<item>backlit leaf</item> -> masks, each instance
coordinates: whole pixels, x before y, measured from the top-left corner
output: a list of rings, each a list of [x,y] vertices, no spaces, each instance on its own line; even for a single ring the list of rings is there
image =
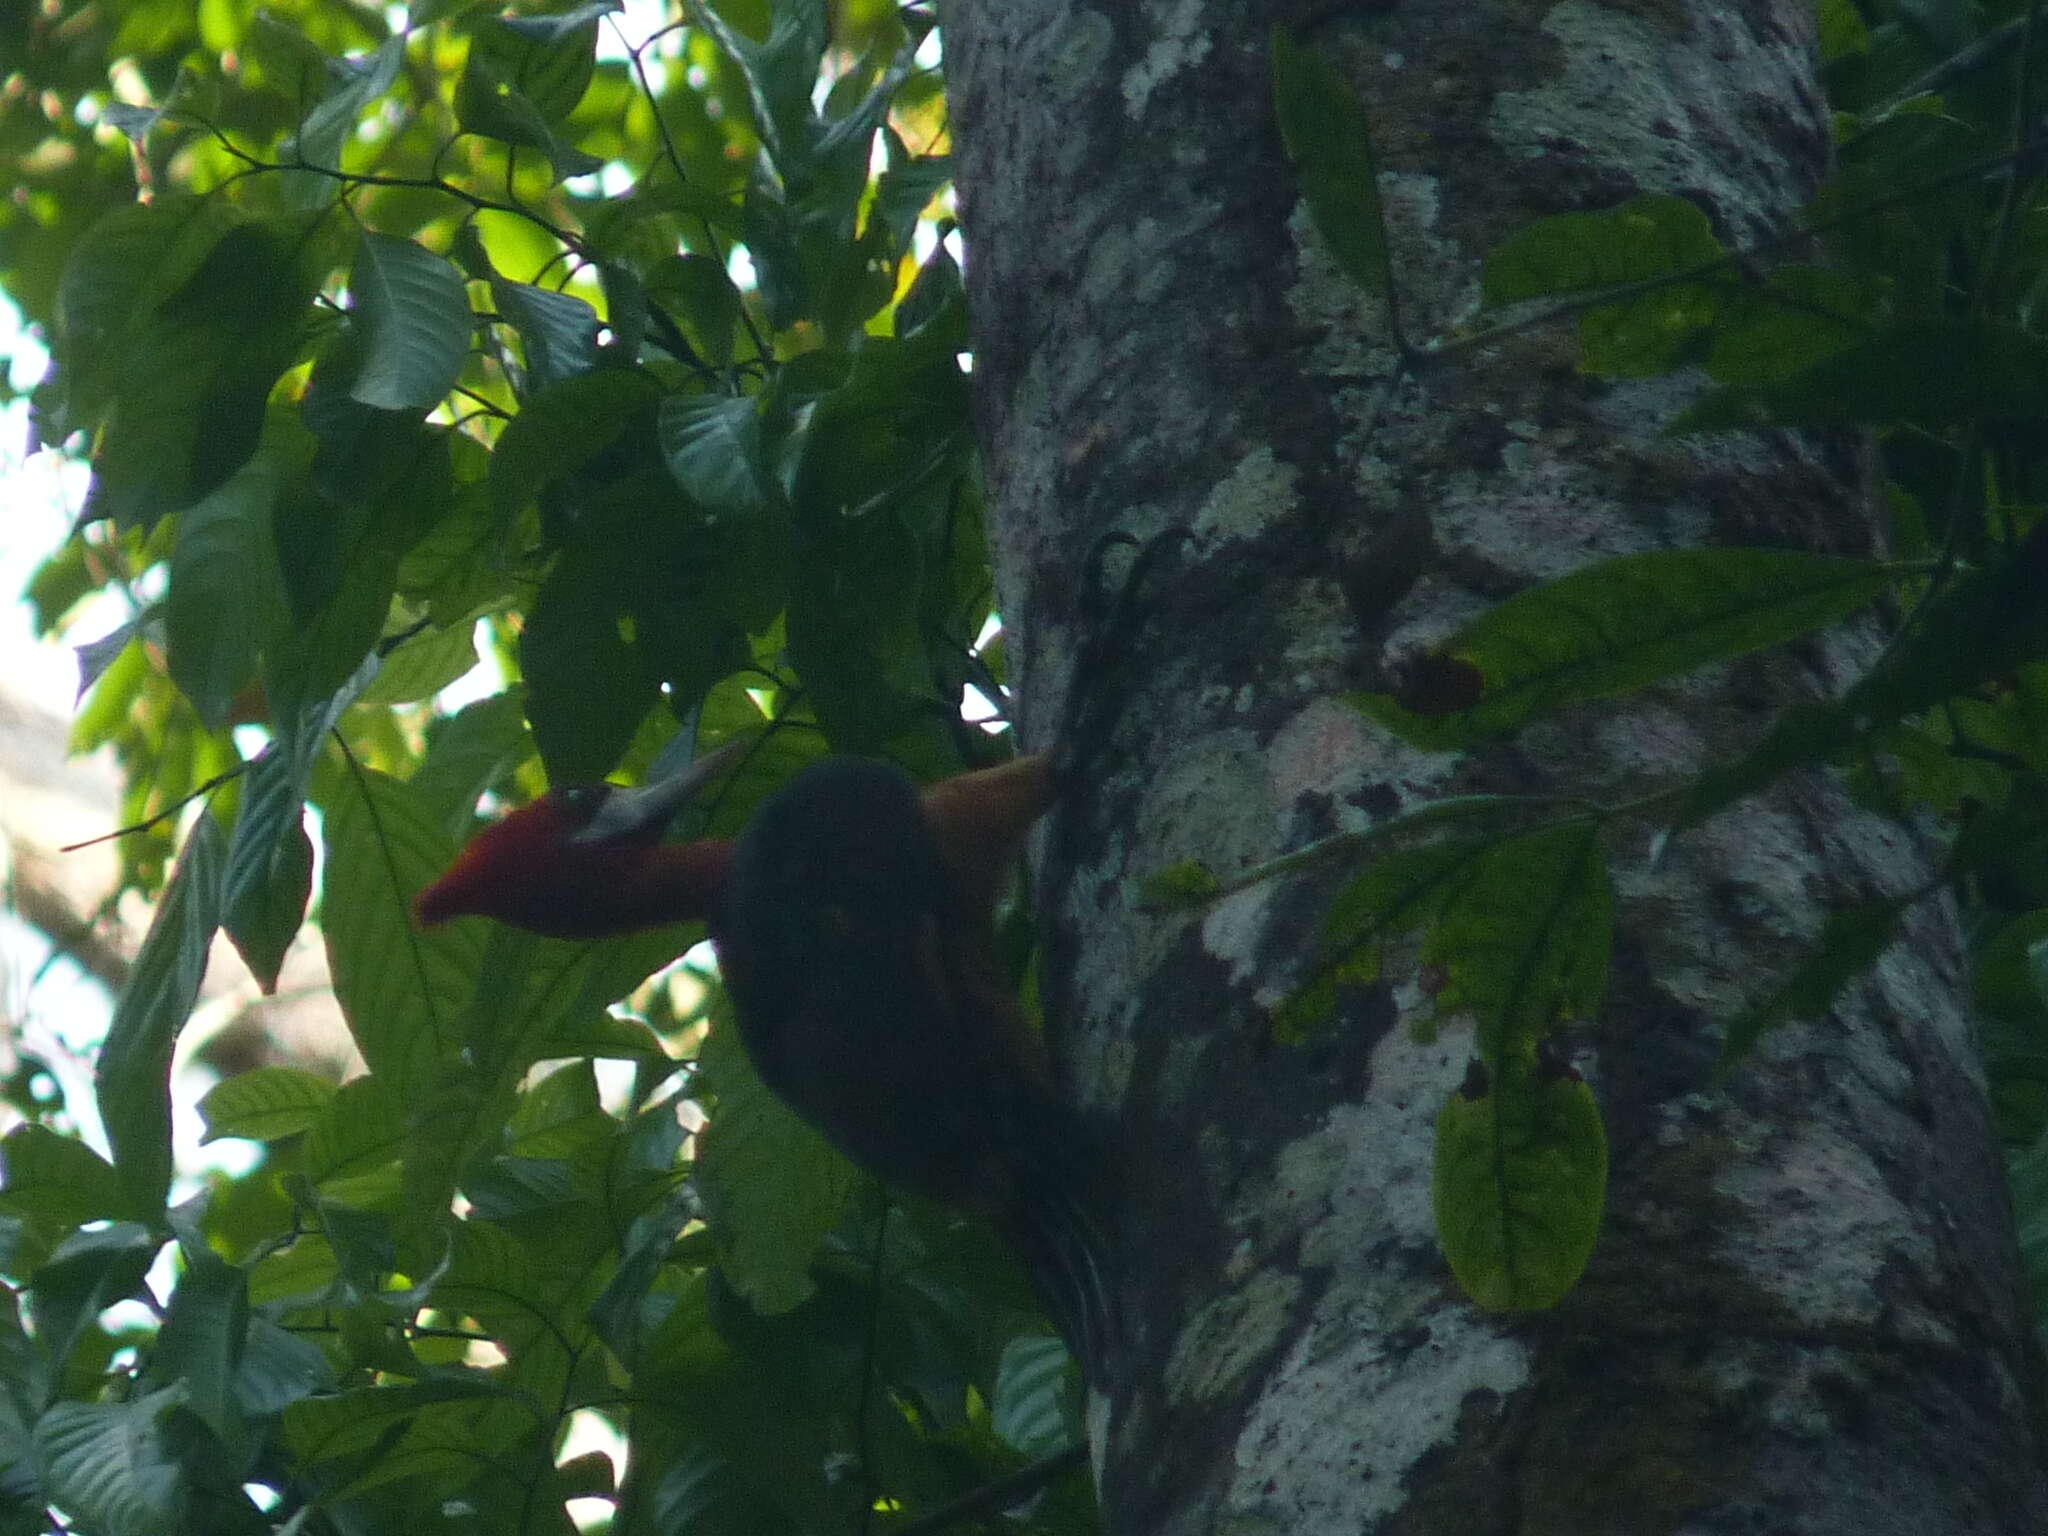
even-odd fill
[[[1598,1236],[1604,1207],[1607,1166],[1605,1133],[1590,1089],[1575,1073],[1544,1068],[1529,1058],[1516,1056],[1501,1071],[1475,1073],[1439,1112],[1432,1194],[1440,1241],[1460,1284],[1477,1303],[1491,1311],[1541,1310],[1555,1305],[1583,1272]]]
[[[1627,691],[1714,662],[1773,645],[1850,616],[1900,579],[1896,569],[1874,562],[1790,551],[1724,549],[1667,551],[1616,557],[1510,598],[1443,643],[1439,653],[1479,669],[1484,689],[1470,708],[1420,715],[1385,695],[1355,696],[1371,717],[1418,745],[1439,749],[1465,746],[1512,730],[1563,707]]]

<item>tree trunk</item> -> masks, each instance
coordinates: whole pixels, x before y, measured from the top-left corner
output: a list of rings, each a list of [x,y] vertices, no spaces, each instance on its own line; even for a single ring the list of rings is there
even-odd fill
[[[1586,1280],[1555,1312],[1521,1319],[1483,1314],[1457,1291],[1435,1244],[1429,1190],[1434,1118],[1474,1052],[1456,1021],[1425,1042],[1412,1028],[1430,1009],[1412,962],[1347,995],[1335,1026],[1304,1047],[1274,1045],[1272,1013],[1311,956],[1330,876],[1269,881],[1195,921],[1139,911],[1134,880],[1188,857],[1230,871],[1448,792],[1571,792],[1612,800],[1662,787],[1746,742],[1786,702],[1838,690],[1875,656],[1873,625],[1552,722],[1466,758],[1418,754],[1377,731],[1338,699],[1508,594],[1607,555],[1668,547],[1760,543],[1862,553],[1876,537],[1860,442],[1783,434],[1663,438],[1679,387],[1581,377],[1569,335],[1538,330],[1399,373],[1385,307],[1338,276],[1301,209],[1270,109],[1268,27],[1285,20],[1357,84],[1374,128],[1404,322],[1413,339],[1446,334],[1473,310],[1484,249],[1531,218],[1661,190],[1692,198],[1731,243],[1779,229],[1813,189],[1828,152],[1806,3],[1754,0],[1695,7],[1322,6],[955,0],[945,32],[976,328],[978,418],[1027,739],[1043,744],[1069,687],[1086,553],[1103,530],[1190,529],[1196,543],[1146,590],[1143,624],[1095,676],[1089,719],[1113,721],[1045,841],[1040,898],[1048,1024],[1071,1090],[1118,1129],[1127,1346],[1097,1451],[1112,1532],[2037,1532],[2048,1528],[2035,1431],[2036,1359],[2019,1297],[2010,1214],[1965,1012],[1964,966],[1952,915],[1933,906],[1824,1023],[1781,1028],[1723,1085],[1713,1075],[1723,1026],[1804,951],[1830,907],[1921,882],[1927,854],[1813,774],[1683,835],[1653,864],[1645,830],[1614,841],[1618,936],[1606,1007],[1563,1041],[1602,1099],[1613,1162],[1606,1229]]]

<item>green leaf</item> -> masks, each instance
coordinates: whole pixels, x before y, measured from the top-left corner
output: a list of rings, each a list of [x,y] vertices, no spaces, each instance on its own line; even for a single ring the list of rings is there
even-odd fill
[[[407,1102],[399,1095],[421,1092],[419,1084],[393,1085],[377,1075],[354,1078],[334,1091],[310,1127],[302,1161],[306,1177],[322,1194],[340,1197],[348,1181],[365,1179],[389,1168],[403,1151],[407,1126]]]
[[[824,1237],[838,1219],[859,1176],[848,1162],[761,1084],[737,1039],[737,1028],[728,1016],[715,1021],[702,1050],[699,1064],[707,1090],[717,1099],[716,1114],[701,1137],[696,1174],[708,1221],[719,1242],[722,1269],[729,1282],[758,1312],[771,1315],[791,1310],[813,1294],[809,1266]]]
[[[616,0],[596,0],[559,13],[533,16],[484,16],[471,23],[471,63],[484,56],[496,62],[513,85],[552,124],[569,118],[587,90],[595,68],[594,54],[601,17],[621,9]]]
[[[324,1198],[317,1203],[318,1217],[351,1298],[367,1302],[380,1297],[398,1262],[393,1223],[383,1210],[361,1209],[340,1198]],[[369,1363],[393,1359],[392,1345],[381,1337],[355,1355],[360,1362]],[[362,1315],[375,1333],[382,1334],[383,1317],[372,1318],[367,1306]]]
[[[788,651],[801,676],[809,702],[835,751],[873,753],[929,709],[935,695],[918,616],[923,554],[914,535],[892,508],[828,526],[828,539],[799,541],[788,615]]]
[[[1823,63],[1831,64],[1847,56],[1868,51],[1871,46],[1871,35],[1853,0],[1821,0],[1819,7],[1820,50]]]
[[[941,335],[949,338],[952,345],[964,351],[972,344],[967,324],[964,281],[957,263],[944,245],[936,248],[898,304],[894,316],[895,336],[905,338]]]
[[[676,1454],[635,1468],[635,1473],[653,1484],[645,1499],[649,1507],[641,1530],[703,1532],[707,1536],[768,1536],[776,1527],[776,1515],[761,1509],[730,1460],[698,1442],[679,1450]]]
[[[1496,843],[1468,834],[1452,836],[1378,857],[1333,900],[1323,922],[1322,949],[1326,961],[1352,957],[1363,947],[1375,946],[1392,933],[1416,929],[1432,921]]]
[[[270,684],[274,737],[247,772],[223,881],[224,920],[232,940],[266,993],[273,990],[283,956],[303,921],[311,885],[312,849],[304,824],[304,803],[314,762],[327,734],[361,686],[354,680],[331,695],[323,690],[307,696],[301,688],[318,680],[291,676],[288,665],[272,669]]]
[[[322,898],[323,930],[336,993],[357,1044],[374,1075],[389,1082],[426,1085],[439,1052],[457,1046],[457,1012],[482,961],[488,926],[480,919],[458,920],[426,932],[412,923],[412,899],[451,862],[455,848],[448,835],[404,784],[365,768],[339,781],[323,801],[327,849]]]
[[[892,153],[899,142],[891,135],[892,163],[876,183],[871,215],[884,223],[897,250],[910,249],[920,218],[953,179],[953,161],[950,155],[896,156]]]
[[[386,410],[426,411],[439,403],[455,385],[467,356],[474,319],[461,275],[451,263],[411,240],[373,232],[364,233],[349,280],[355,322],[362,332],[361,365],[349,394],[360,404]]]
[[[1597,823],[1576,819],[1504,839],[1462,869],[1425,937],[1421,961],[1443,967],[1446,980],[1436,997],[1439,1012],[1469,1009],[1476,1015],[1483,1059],[1490,1068],[1527,1050],[1561,1018],[1594,1016],[1605,992],[1612,939],[1613,895]]]
[[[1612,900],[1595,826],[1573,818],[1516,835],[1489,835],[1478,825],[1454,826],[1437,840],[1371,857],[1365,871],[1338,893],[1325,916],[1316,973],[1276,1014],[1275,1035],[1284,1043],[1298,1043],[1334,1016],[1339,986],[1369,984],[1379,976],[1382,946],[1395,933],[1424,929],[1423,961],[1444,970],[1436,1001],[1440,1011],[1466,1007],[1478,1013],[1482,1045],[1489,1058],[1512,1046],[1526,1047],[1566,1014],[1594,1011],[1606,984]],[[1506,797],[1472,797],[1448,817],[1403,819],[1413,831],[1437,820],[1483,822],[1515,809]]]
[[[677,485],[711,516],[743,516],[760,509],[768,497],[761,464],[763,440],[758,401],[750,397],[705,394],[669,396],[662,401],[657,424],[660,447]]]
[[[336,61],[306,34],[271,15],[260,12],[251,17],[241,39],[240,56],[249,79],[275,89],[295,103],[315,99],[333,83]]]
[[[296,1068],[272,1066],[251,1069],[221,1082],[203,1096],[197,1107],[207,1127],[202,1145],[227,1136],[271,1142],[312,1129],[333,1102],[338,1088],[330,1080]]]
[[[54,1257],[31,1275],[33,1329],[42,1358],[60,1366],[69,1364],[74,1350],[106,1308],[139,1294],[145,1288],[145,1277],[162,1244],[147,1228],[133,1222],[122,1222],[69,1236],[59,1247]]]
[[[473,46],[455,92],[455,116],[465,131],[545,153],[557,180],[589,174],[605,166],[601,159],[586,154],[557,131],[559,117],[550,112],[554,102],[532,98],[521,85],[520,61],[509,59],[499,50]],[[513,35],[505,20],[496,17],[483,20],[478,41]],[[587,48],[582,61],[587,71],[590,55]],[[550,82],[531,82],[546,91]]]
[[[742,239],[754,268],[755,284],[768,324],[777,331],[786,330],[818,311],[819,297],[811,274],[806,268],[801,247],[798,216],[788,207],[780,189],[759,177],[746,188],[742,210]]]
[[[748,90],[759,132],[784,179],[799,178],[816,124],[811,98],[831,32],[826,14],[808,5],[775,5],[769,38],[756,44],[708,6],[693,13],[737,66]]]
[[[1723,289],[1717,285],[1695,282],[1676,282],[1657,285],[1648,292],[1622,302],[1590,306],[1580,318],[1580,334],[1586,371],[1611,378],[1651,377],[1669,372],[1693,358],[1696,342],[1716,324]]]
[[[0,1138],[0,1211],[66,1229],[99,1219],[120,1218],[134,1214],[116,1170],[82,1142],[33,1122],[24,1122]]]
[[[648,276],[648,297],[668,309],[687,337],[709,362],[722,367],[732,363],[734,340],[742,312],[742,298],[722,264],[707,255],[688,253],[667,258]]]
[[[497,439],[489,464],[489,484],[495,519],[503,529],[552,482],[585,466],[644,421],[662,393],[658,382],[639,370],[603,369],[563,381],[530,398]]]
[[[301,807],[295,802],[275,825],[247,822],[253,800],[245,794],[243,815],[230,848],[224,885],[224,927],[265,996],[274,994],[283,960],[302,923],[311,889],[313,858],[311,842],[303,826]],[[272,801],[260,807],[266,811],[278,811],[280,802]],[[245,843],[242,827],[247,823],[252,829]]]
[[[1701,774],[1675,815],[1675,826],[1691,826],[1792,768],[1833,759],[1902,719],[2048,657],[2048,607],[2037,599],[2048,563],[2048,523],[2042,523],[1999,563],[1962,574],[1924,602],[1879,662],[1838,701],[1794,706],[1782,712],[1762,741],[1741,759]]]
[[[1283,141],[1294,165],[1312,220],[1339,268],[1369,293],[1385,293],[1389,283],[1384,223],[1377,190],[1377,174],[1366,115],[1356,93],[1323,55],[1299,44],[1284,28],[1272,32],[1272,74],[1275,109]]]
[[[578,521],[536,601],[519,643],[533,733],[553,783],[600,778],[617,764],[649,711],[660,701],[672,714],[687,715],[715,681],[749,662],[740,615],[731,610],[762,577],[754,523],[709,526],[666,482],[651,475],[614,487]]]
[[[1813,951],[1760,1003],[1729,1024],[1719,1069],[1724,1073],[1742,1061],[1769,1027],[1789,1020],[1817,1018],[1827,1013],[1844,987],[1869,972],[1894,939],[1899,921],[1912,902],[1903,897],[1865,902],[1829,913]]]
[[[745,1523],[711,1525],[711,1531],[734,1536],[834,1529],[848,1506],[816,1473],[845,1441],[822,1391],[857,1392],[857,1383],[842,1364],[858,1357],[858,1328],[838,1332],[841,1343],[829,1353],[803,1345],[805,1316],[761,1324],[721,1286],[694,1277],[676,1284],[674,1304],[642,1352],[638,1381],[661,1405],[661,1413],[635,1416],[635,1449],[644,1447],[643,1424],[657,1445],[709,1446],[732,1476],[697,1485],[715,1521],[746,1511]],[[741,1332],[764,1348],[744,1352],[725,1341],[729,1332]],[[887,1415],[872,1420],[877,1434],[888,1434]],[[647,1528],[697,1531],[695,1525]],[[764,1367],[769,1361],[788,1361],[784,1368]],[[682,1493],[665,1482],[664,1493]]]
[[[957,359],[943,338],[922,333],[906,342],[870,336],[845,379],[816,398],[799,449],[792,493],[795,539],[788,619],[788,645],[811,704],[836,750],[873,752],[937,704],[933,665],[921,616],[928,550],[918,532],[955,474],[966,472],[966,394]]]
[[[274,704],[309,705],[351,685],[364,687],[360,671],[385,634],[404,559],[415,543],[420,529],[447,514],[453,493],[448,434],[399,413],[373,411],[343,400],[348,410],[373,419],[376,427],[361,440],[345,471],[357,477],[340,504],[313,489],[284,499],[278,524],[281,554],[292,577],[298,622],[293,631],[272,645],[267,675]],[[344,472],[342,466],[315,464],[313,479]],[[328,536],[305,535],[307,523],[317,523]],[[319,450],[324,457],[333,445],[323,441]]]
[[[496,308],[523,339],[528,388],[536,390],[589,371],[596,365],[598,321],[595,309],[587,301],[573,295],[493,276],[489,284]]]
[[[271,529],[271,511],[278,484],[277,466],[265,455],[258,455],[230,480],[180,516],[164,607],[170,673],[210,729],[224,726],[236,695],[255,675],[260,647],[282,618],[283,604]]]
[[[1452,1096],[1439,1114],[1432,1194],[1440,1241],[1459,1283],[1479,1305],[1493,1311],[1540,1311],[1558,1303],[1584,1270],[1598,1237],[1605,1197],[1607,1158],[1602,1122],[1590,1089],[1575,1072],[1547,1068],[1517,1054],[1491,1074],[1476,1068],[1467,1085]]]
[[[631,619],[632,604],[622,585],[645,566],[645,551],[610,533],[585,525],[543,584],[520,636],[519,655],[534,738],[553,784],[599,780],[616,766],[643,719],[659,699],[659,683],[636,646],[638,631]]]
[[[594,171],[604,162],[576,149],[559,131],[584,94],[592,77],[599,7],[586,5],[567,15],[524,18],[485,16],[471,21],[471,47],[454,97],[458,121],[464,132],[480,134],[514,146],[538,148],[548,156],[557,180]]]
[[[1606,211],[1555,215],[1524,227],[1490,251],[1484,265],[1483,292],[1487,305],[1500,306],[1540,297],[1575,294],[1604,287],[1668,277],[1720,259],[1725,254],[1704,213],[1691,202],[1674,196],[1656,195],[1636,198]]]
[[[162,1434],[161,1421],[167,1411],[186,1402],[186,1392],[179,1386],[112,1403],[65,1401],[52,1404],[35,1426],[35,1443],[45,1496],[98,1536],[158,1536],[177,1528],[185,1493],[183,1470]]]
[[[1976,940],[1973,979],[1973,1004],[1980,1012],[2010,1018],[2025,1018],[2048,1007],[2048,994],[2041,991],[2038,955],[2048,937],[2048,909],[2037,908],[2006,920],[1987,936]]]
[[[572,1282],[604,1256],[576,1238],[597,1236],[608,1250],[612,1233],[601,1221],[579,1233],[571,1211],[559,1211],[535,1227],[543,1239],[530,1249],[493,1220],[472,1219],[455,1224],[452,1261],[436,1286],[435,1299],[454,1311],[474,1317],[515,1361],[521,1386],[548,1396],[562,1389],[573,1352],[589,1338],[590,1327]]]
[[[139,146],[145,143],[150,132],[163,117],[162,110],[116,102],[107,104],[103,119],[124,136]]]
[[[517,1094],[531,1067],[555,1046],[561,1023],[597,1014],[616,993],[609,962],[636,949],[633,939],[595,945],[543,941],[511,927],[494,925],[455,1023],[461,1051],[445,1058],[432,1080],[405,1088],[418,1095],[405,1150],[405,1213],[412,1223],[439,1223],[460,1180],[476,1181],[476,1160],[498,1144],[517,1106]]]
[[[181,1404],[199,1417],[232,1454],[246,1454],[250,1434],[236,1399],[236,1381],[250,1319],[244,1271],[221,1258],[201,1241],[181,1241],[182,1269],[141,1382],[145,1388],[175,1387],[182,1393]]]
[[[523,1090],[507,1128],[513,1139],[508,1145],[520,1157],[569,1156],[571,1152],[538,1150],[533,1141],[563,1126],[584,1124],[592,1114],[603,1117],[602,1101],[591,1062],[571,1060],[551,1069]]]
[[[1488,857],[1521,824],[1557,811],[1562,803],[1508,795],[1474,795],[1441,799],[1385,820],[1364,831],[1338,835],[1316,852],[1324,856],[1345,854],[1364,869],[1333,898],[1322,922],[1315,967],[1306,984],[1283,1004],[1274,1017],[1274,1037],[1281,1044],[1300,1044],[1335,1017],[1341,986],[1368,986],[1379,978],[1384,942],[1395,933],[1422,928],[1436,920]]]
[[[1055,1454],[1080,1440],[1084,1433],[1075,1411],[1072,1358],[1058,1337],[1027,1335],[1012,1339],[1005,1348],[999,1365],[991,1411],[991,1428],[1019,1454],[1035,1459]]]
[[[2038,1309],[2048,1297],[2048,1140],[2032,1147],[2012,1164],[2011,1180],[2018,1221],[2018,1239],[2025,1277],[2033,1304]]]
[[[1214,901],[1222,891],[1221,882],[1212,870],[1199,860],[1190,859],[1180,861],[1147,877],[1141,884],[1139,900],[1147,910],[1165,912],[1199,909]]]
[[[339,1282],[339,1270],[325,1235],[313,1231],[303,1235],[283,1249],[272,1251],[257,1260],[250,1273],[250,1292],[252,1304],[262,1307],[332,1306],[348,1299]]]
[[[267,1417],[304,1398],[332,1390],[335,1384],[332,1368],[318,1345],[259,1315],[251,1318],[236,1382],[241,1411],[252,1417]]]
[[[1469,746],[1571,705],[1635,689],[1700,666],[1771,646],[1849,616],[1899,580],[1897,569],[1875,562],[1787,551],[1724,549],[1656,552],[1616,557],[1510,598],[1451,638],[1438,652],[1478,669],[1484,688],[1476,704],[1447,713],[1416,713],[1394,695],[1353,696],[1366,714],[1416,745],[1439,750]]]
[[[1379,979],[1381,963],[1380,944],[1374,939],[1360,942],[1350,953],[1320,968],[1307,984],[1291,995],[1273,1015],[1272,1035],[1276,1044],[1299,1047],[1336,1020],[1341,988],[1348,986],[1368,986]]]
[[[28,582],[22,596],[32,609],[34,632],[39,639],[51,636],[74,608],[97,591],[99,576],[85,540],[75,534],[44,555]]]
[[[2020,327],[1979,320],[1902,320],[1859,344],[1832,353],[1790,377],[1746,387],[1713,391],[1671,423],[1670,431],[1683,432],[1769,425],[1914,424],[1934,431],[1973,422],[2019,421],[2048,414],[2048,340]]]
[[[373,705],[407,704],[430,700],[452,684],[469,675],[478,664],[474,625],[459,624],[443,629],[425,629],[386,654],[361,694],[360,702]]]
[[[122,1182],[136,1211],[160,1211],[167,1196],[172,1169],[169,1076],[175,1042],[197,1000],[219,914],[221,868],[226,847],[218,825],[208,813],[197,818],[114,1012],[96,1069],[97,1101]]]
[[[659,1036],[643,1022],[601,1011],[574,1016],[550,1036],[546,1046],[546,1055],[577,1055],[633,1061],[646,1070],[673,1071],[674,1064]],[[640,937],[639,955],[614,972],[604,958],[593,959],[593,992],[616,991],[621,997],[702,937],[700,924],[694,929],[658,929],[659,939]],[[619,954],[623,960],[631,951],[621,948],[627,941],[614,940],[599,948]],[[621,984],[619,976],[639,972],[632,982]]]
[[[0,1495],[12,1511],[36,1502],[38,1492],[33,1476],[33,1425],[48,1397],[48,1369],[23,1327],[17,1293],[11,1288],[0,1289]],[[8,1528],[24,1536],[38,1528],[39,1522],[17,1523]]]
[[[163,411],[189,420],[201,402],[167,393],[136,392],[150,382],[147,373],[137,369],[138,355],[159,327],[159,312],[168,300],[192,284],[198,311],[233,307],[235,294],[221,279],[238,275],[229,259],[208,270],[208,263],[230,234],[247,226],[247,218],[223,200],[174,196],[158,202],[120,207],[96,222],[77,242],[67,258],[57,294],[55,348],[61,404],[54,412],[54,438],[92,427],[121,392],[130,396],[126,414],[133,414],[138,400],[155,400]],[[168,329],[210,343],[235,337],[215,338],[201,315],[186,315]],[[168,381],[193,395],[191,376]]]
[[[596,1333],[620,1360],[636,1360],[643,1328],[650,1323],[649,1298],[681,1230],[695,1217],[698,1207],[695,1191],[686,1187],[673,1189],[667,1200],[642,1212],[630,1223],[619,1243],[616,1266],[602,1293],[588,1310]]]
[[[320,73],[342,83],[311,110],[296,136],[286,139],[284,158],[327,171],[339,171],[344,149],[353,137],[360,117],[395,84],[404,58],[406,35],[401,32],[385,38],[373,52],[360,59],[327,57]],[[309,209],[325,207],[340,196],[344,184],[338,177],[310,171],[286,172],[288,194],[294,206]],[[304,99],[295,93],[293,101]]]
[[[411,790],[452,838],[465,838],[474,826],[472,813],[481,795],[504,780],[534,753],[520,690],[514,689],[482,699],[434,722],[429,728],[426,756],[410,781]]]
[[[1863,340],[1879,317],[1884,299],[1883,288],[1870,277],[1819,267],[1788,265],[1772,270],[1761,286],[1730,290],[1722,295],[1706,366],[1716,383],[1733,386],[1760,385],[1794,375]]]
[[[422,421],[418,410],[379,410],[356,400],[351,393],[361,372],[367,329],[355,320],[343,320],[318,355],[301,404],[301,420],[316,445],[307,480],[312,494],[281,505],[278,537],[296,617],[303,619],[333,597],[346,563],[379,521],[376,512],[391,495],[418,494],[412,486],[421,480],[441,482],[435,512],[448,493],[450,438],[448,430]]]
[[[1694,826],[1736,801],[1759,790],[1783,774],[1808,765],[1829,761],[1848,749],[1870,721],[1844,699],[1821,703],[1795,704],[1781,712],[1760,744],[1731,763],[1714,765],[1699,775],[1672,817],[1675,830]]]
[[[331,1496],[349,1499],[400,1479],[421,1478],[446,1496],[461,1489],[510,1446],[503,1433],[489,1433],[487,1410],[504,1398],[506,1390],[479,1373],[446,1376],[417,1384],[368,1386],[301,1400],[284,1409],[281,1444],[304,1466],[334,1463],[343,1476]]]
[[[367,699],[387,669],[372,658],[393,616],[391,605],[403,556],[421,521],[444,509],[449,501],[449,468],[441,444],[427,439],[411,466],[384,485],[364,485],[376,500],[356,517],[324,503],[306,509],[333,522],[357,522],[351,548],[336,552],[322,573],[323,593],[294,629],[270,645],[266,675],[273,709],[300,709],[355,687]],[[376,473],[374,464],[365,460],[365,475]]]

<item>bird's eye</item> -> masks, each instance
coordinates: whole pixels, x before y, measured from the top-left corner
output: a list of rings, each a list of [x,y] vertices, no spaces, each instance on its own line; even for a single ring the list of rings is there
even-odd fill
[[[587,825],[604,805],[610,794],[610,785],[597,783],[563,786],[553,792],[558,802],[570,820],[577,826]]]

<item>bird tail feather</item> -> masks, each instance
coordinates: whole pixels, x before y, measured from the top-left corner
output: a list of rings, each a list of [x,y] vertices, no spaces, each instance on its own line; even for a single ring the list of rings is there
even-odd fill
[[[1122,1348],[1110,1243],[1088,1202],[1075,1190],[1054,1185],[1019,1191],[998,1219],[1004,1237],[1020,1258],[1045,1311],[1081,1367],[1084,1380],[1098,1389],[1105,1388]]]

